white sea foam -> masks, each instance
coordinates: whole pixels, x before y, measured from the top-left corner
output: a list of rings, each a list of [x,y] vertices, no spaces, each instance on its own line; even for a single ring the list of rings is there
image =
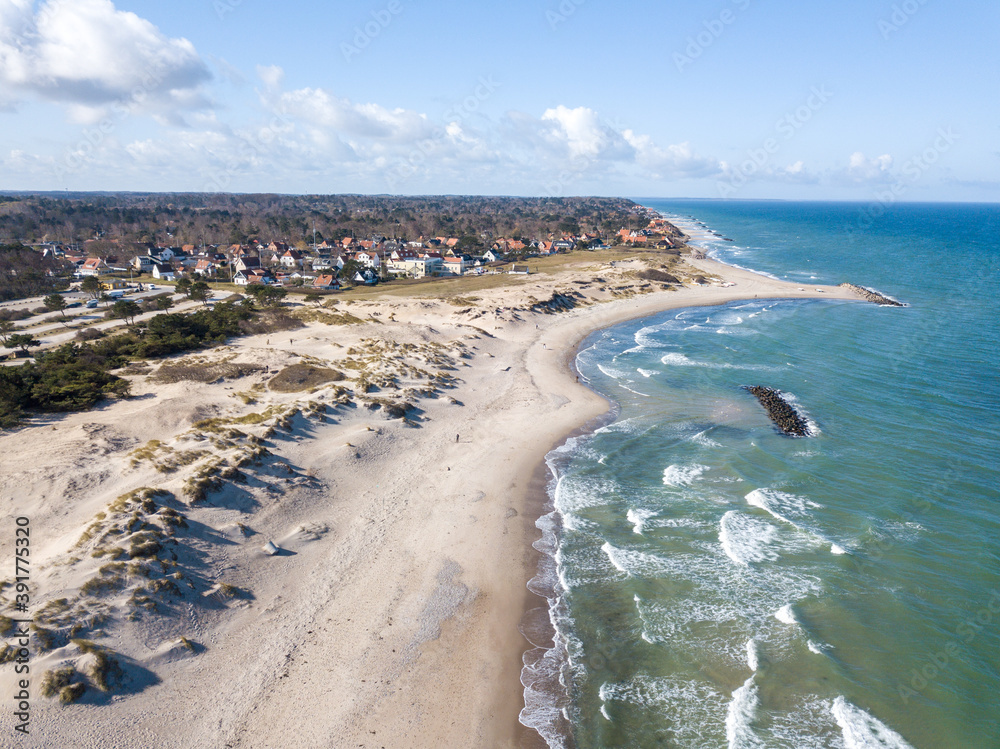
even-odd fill
[[[777,490],[764,488],[752,491],[745,496],[746,501],[751,505],[764,510],[777,519],[804,530],[809,526],[803,524],[813,519],[809,509],[822,509],[822,505],[800,496]]]
[[[793,610],[792,604],[787,604],[774,613],[774,617],[781,622],[788,625],[797,625],[798,621]]]
[[[752,729],[752,724],[755,719],[759,703],[758,692],[752,675],[743,685],[733,692],[731,701],[728,706],[726,720],[726,734],[729,749],[754,749],[764,746]]]
[[[659,373],[658,371],[639,368],[637,368],[637,372],[647,379]]]
[[[748,504],[764,510],[777,519],[807,533],[814,543],[829,544],[831,553],[835,555],[850,554],[849,549],[831,540],[814,527],[814,519],[810,510],[823,509],[823,505],[801,496],[772,489],[757,489],[744,496]]]
[[[746,643],[747,662],[750,669],[755,672],[759,669],[759,651],[757,642],[753,637]]]
[[[671,560],[665,559],[649,553],[615,547],[608,542],[604,542],[601,549],[616,569],[629,577],[664,577],[669,575],[672,569]]]
[[[652,710],[659,714],[671,717],[666,729],[670,746],[705,746],[705,727],[723,725],[726,718],[726,704],[724,695],[719,693],[711,684],[677,678],[638,675],[626,681],[607,685],[602,696],[609,702],[618,701]]]
[[[827,651],[831,649],[831,645],[823,643],[819,643],[811,639],[807,641],[807,648],[815,654],[825,655]]]
[[[719,540],[726,554],[733,562],[748,567],[753,563],[777,560],[780,554],[771,546],[777,534],[777,529],[765,521],[732,510],[725,513],[720,521]]]
[[[633,524],[633,532],[641,536],[648,520],[656,516],[657,512],[643,509],[629,509],[627,512],[627,518],[629,522]]]
[[[706,434],[707,430],[705,430],[693,435],[689,438],[691,441],[706,447],[722,447],[721,443],[711,439]]]
[[[781,396],[793,409],[802,421],[805,422],[805,429],[807,436],[814,437],[822,432],[818,424],[801,405],[794,394],[787,391],[782,391]]]
[[[675,464],[667,467],[664,472],[663,477],[663,484],[677,487],[690,485],[706,471],[708,470],[708,466],[698,464],[680,465]]]
[[[832,702],[831,711],[842,732],[846,749],[913,749],[902,736],[865,711],[849,702],[843,696],[839,696]]]

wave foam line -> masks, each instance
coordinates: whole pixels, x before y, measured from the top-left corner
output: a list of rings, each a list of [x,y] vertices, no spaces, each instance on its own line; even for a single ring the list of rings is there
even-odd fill
[[[901,736],[876,718],[860,708],[850,703],[842,696],[838,696],[833,702],[831,711],[842,732],[846,749],[914,749]]]
[[[753,730],[752,725],[756,717],[759,704],[758,691],[752,675],[743,685],[734,691],[728,707],[726,719],[726,734],[729,749],[756,749],[764,746]]]
[[[663,479],[664,485],[677,487],[690,485],[706,471],[710,469],[706,465],[696,464],[682,465],[674,464],[669,466],[664,470]]]

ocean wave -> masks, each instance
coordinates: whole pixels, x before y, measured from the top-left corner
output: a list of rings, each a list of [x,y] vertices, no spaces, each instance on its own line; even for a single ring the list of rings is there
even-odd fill
[[[774,618],[781,622],[790,626],[796,626],[800,624],[794,612],[792,604],[786,604],[774,613]]]
[[[794,527],[810,536],[814,543],[828,544],[832,554],[837,555],[851,554],[849,549],[826,536],[823,532],[816,528],[811,510],[823,509],[823,505],[801,496],[772,489],[757,489],[744,496],[748,504],[764,510],[777,519]]]
[[[610,542],[606,542],[600,547],[615,568],[628,577],[665,577],[671,573],[671,562],[653,554],[615,547]]]
[[[660,373],[655,370],[650,370],[639,368],[637,368],[637,372],[643,376],[643,377],[648,378]]]
[[[774,368],[761,365],[743,364],[735,364],[727,362],[709,362],[693,360],[684,354],[677,352],[671,352],[663,356],[660,360],[662,364],[669,366],[698,367],[713,369],[732,369],[756,371],[773,371]],[[730,329],[726,329],[722,332],[728,332]]]
[[[606,505],[612,500],[608,499],[619,486],[613,481],[591,477],[570,475],[572,476],[559,476],[551,493],[555,507],[564,515],[578,513],[585,508],[602,506]]]
[[[727,709],[726,724],[726,736],[729,749],[755,749],[764,747],[763,743],[754,732],[752,725],[756,718],[759,705],[758,691],[752,675],[744,684],[733,692],[732,697]]]
[[[747,663],[750,670],[756,672],[759,668],[760,663],[759,648],[756,639],[752,638],[746,642]]]
[[[637,534],[642,535],[648,520],[656,516],[656,512],[651,510],[639,509],[629,509],[626,516],[629,522],[633,524],[633,532]]]
[[[843,734],[843,738],[846,749],[914,749],[901,736],[869,713],[847,701],[843,696],[839,696],[832,702],[831,711]]]
[[[698,464],[680,465],[669,465],[664,471],[663,478],[664,485],[678,487],[690,485],[706,471],[710,468],[707,466]]]
[[[712,684],[679,678],[638,675],[624,682],[602,684],[600,694],[602,701],[606,703],[616,701],[638,706],[670,718],[663,728],[668,744],[672,746],[708,746],[705,734],[712,735],[712,727],[723,726],[727,713],[725,698]]]
[[[722,447],[722,444],[708,437],[706,433],[709,430],[704,430],[689,437],[689,440],[706,447]]]
[[[817,642],[811,639],[807,640],[807,647],[812,653],[820,655],[825,655],[828,650],[832,649],[832,645]]]
[[[823,509],[821,505],[801,496],[772,489],[758,489],[746,494],[745,499],[749,504],[764,510],[777,519],[803,530],[808,530],[808,525],[799,523],[807,523],[812,517],[810,509]]]
[[[734,511],[727,511],[720,521],[719,540],[726,554],[733,562],[748,567],[752,564],[779,559],[778,551],[771,546],[777,535],[777,529],[765,521]]]

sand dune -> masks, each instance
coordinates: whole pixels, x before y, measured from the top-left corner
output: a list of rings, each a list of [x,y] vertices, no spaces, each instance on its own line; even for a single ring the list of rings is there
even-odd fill
[[[2,514],[32,518],[32,611],[50,648],[32,656],[32,735],[18,745],[93,747],[358,747],[529,746],[532,738],[519,724],[521,654],[528,646],[517,630],[523,611],[540,603],[524,587],[536,569],[534,520],[540,511],[539,479],[543,455],[570,432],[604,413],[607,402],[575,382],[568,365],[578,342],[592,330],[671,307],[709,305],[756,296],[856,299],[848,289],[799,287],[700,259],[691,265],[713,279],[736,283],[665,290],[634,278],[637,261],[599,269],[578,269],[480,293],[468,306],[431,299],[384,298],[349,306],[359,324],[308,323],[302,330],[241,339],[182,361],[247,363],[268,368],[209,384],[187,381],[157,383],[155,374],[132,376],[134,397],[84,413],[35,420],[30,426],[0,435]],[[286,367],[303,364],[344,375],[298,392],[275,392],[267,383]],[[67,706],[38,694],[44,672],[63,670],[66,681],[87,686],[80,700]],[[559,291],[576,306],[561,313],[540,305]],[[13,531],[0,536],[0,552],[12,558]],[[4,677],[2,699],[13,695],[13,682]],[[282,549],[272,557],[262,550],[269,540]]]

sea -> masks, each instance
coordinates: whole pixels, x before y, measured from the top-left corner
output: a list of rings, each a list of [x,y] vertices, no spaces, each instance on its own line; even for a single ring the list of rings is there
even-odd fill
[[[582,343],[575,361],[582,380],[614,403],[609,418],[548,454],[550,511],[540,519],[542,566],[530,587],[549,601],[524,628],[537,647],[525,654],[523,723],[536,728],[550,748],[646,747],[995,749],[1000,746],[1000,245],[1000,206],[993,204],[881,204],[763,201],[640,200],[688,232],[715,259],[809,286],[850,281],[904,302],[904,308],[833,300],[748,300],[719,306],[677,309],[596,332]],[[763,385],[781,390],[810,426],[809,437],[784,437],[744,386]]]

